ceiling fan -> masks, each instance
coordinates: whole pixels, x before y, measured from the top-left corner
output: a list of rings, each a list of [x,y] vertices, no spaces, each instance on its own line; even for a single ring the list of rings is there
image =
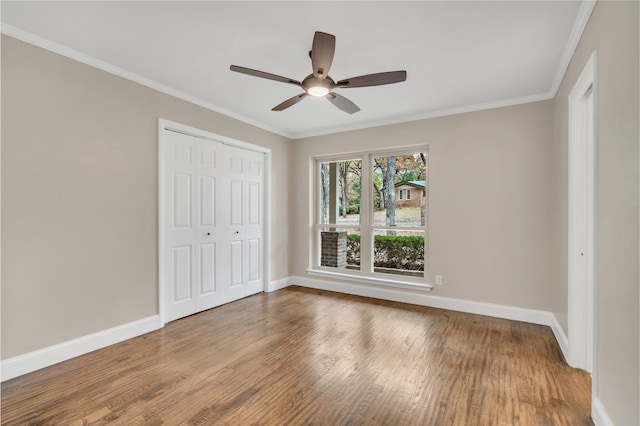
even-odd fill
[[[406,71],[395,71],[378,73],[349,78],[335,82],[328,74],[334,57],[335,47],[335,36],[324,32],[315,32],[312,49],[309,53],[312,63],[313,73],[304,78],[302,82],[289,78],[261,71],[235,65],[230,66],[231,71],[242,73],[267,79],[299,86],[306,91],[287,100],[272,108],[272,111],[281,111],[292,106],[308,96],[325,97],[334,105],[341,110],[350,114],[357,113],[360,109],[354,102],[332,91],[336,88],[349,88],[375,86],[401,82],[406,80]]]

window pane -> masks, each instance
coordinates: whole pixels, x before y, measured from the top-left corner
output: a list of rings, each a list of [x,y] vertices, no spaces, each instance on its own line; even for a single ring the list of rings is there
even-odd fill
[[[352,229],[320,228],[320,266],[333,268],[337,269],[360,270],[360,231],[356,229]]]
[[[424,259],[425,235],[424,231],[400,231],[384,229],[374,229],[374,272],[416,277],[424,277]]]
[[[373,225],[396,226],[425,226],[426,209],[427,163],[427,152],[418,152],[418,153],[389,156],[382,156],[374,157],[372,165],[373,187],[373,203],[374,212]]]
[[[323,162],[319,163],[320,180],[319,197],[320,219],[319,224],[345,224],[356,225],[360,224],[360,200],[361,174],[362,160],[345,160],[347,161],[329,162]]]

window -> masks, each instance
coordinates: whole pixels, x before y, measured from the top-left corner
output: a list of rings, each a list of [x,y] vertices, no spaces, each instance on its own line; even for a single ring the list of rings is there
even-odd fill
[[[425,148],[418,150],[371,154],[367,153],[336,158],[316,160],[316,215],[312,247],[314,255],[311,269],[315,272],[329,272],[375,280],[383,279],[393,283],[425,285],[425,271],[427,247],[427,190],[428,152]],[[396,186],[404,181],[423,192],[424,196],[410,204],[396,203]],[[398,200],[411,200],[411,190],[406,188],[397,190]]]

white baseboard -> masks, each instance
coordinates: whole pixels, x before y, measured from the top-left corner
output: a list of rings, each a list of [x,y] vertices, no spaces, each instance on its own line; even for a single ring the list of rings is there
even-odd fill
[[[594,397],[592,401],[592,413],[591,413],[595,426],[613,426],[614,424],[603,405],[601,401],[598,397]]]
[[[552,319],[551,328],[558,343],[565,360],[567,363],[569,359],[568,348],[568,337],[559,323],[555,315],[552,315]]]
[[[304,277],[294,276],[289,279],[290,285],[294,285],[355,295],[375,298],[444,309],[489,316],[537,324],[551,326],[554,316],[551,312],[480,302],[436,296],[399,289],[375,287],[343,282]]]
[[[436,296],[393,288],[376,287],[336,281],[304,277],[293,276],[280,279],[269,283],[266,291],[271,292],[296,284],[305,287],[413,304],[495,317],[550,326],[566,359],[568,345],[567,337],[553,314],[545,311],[451,298]],[[161,328],[162,324],[158,315],[146,318],[48,347],[29,353],[0,361],[0,379],[4,381],[125,340]],[[609,419],[602,407],[603,419]]]
[[[268,284],[266,292],[271,292],[287,287],[291,285],[290,277],[286,277],[279,280],[273,281]]]
[[[155,315],[115,327],[31,352],[4,360],[0,361],[0,376],[2,382],[78,356],[158,329],[162,327],[159,315]]]

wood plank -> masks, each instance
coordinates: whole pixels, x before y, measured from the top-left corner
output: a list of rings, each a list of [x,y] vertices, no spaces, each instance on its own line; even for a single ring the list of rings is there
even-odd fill
[[[567,367],[549,327],[297,287],[290,287],[273,293],[257,295],[170,323],[165,328],[9,381],[2,384],[2,425],[46,424],[100,424],[153,425],[196,424],[421,425],[477,425],[592,424],[590,417],[591,382],[588,373]]]

